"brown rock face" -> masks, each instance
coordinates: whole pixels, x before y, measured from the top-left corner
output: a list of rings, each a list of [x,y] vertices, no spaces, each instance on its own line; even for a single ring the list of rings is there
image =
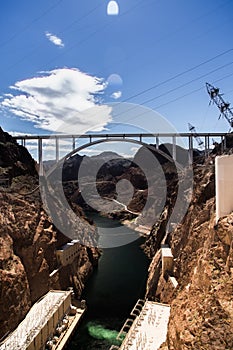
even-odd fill
[[[24,267],[19,257],[14,254],[13,249],[13,241],[9,235],[7,233],[1,234],[0,241],[0,311],[1,337],[5,334],[15,326],[19,322],[29,309],[31,305],[29,285]]]
[[[33,160],[27,150],[15,143],[9,135],[0,129],[0,172],[10,177],[11,186],[7,188],[0,187],[0,297],[0,339],[15,328],[25,316],[32,304],[50,289],[66,289],[72,285],[77,297],[80,297],[86,280],[98,260],[99,254],[97,249],[79,245],[79,254],[72,263],[64,267],[59,265],[56,255],[56,250],[71,240],[57,230],[43,207],[38,187],[38,180]],[[71,229],[73,224],[85,240],[86,232],[96,233],[94,227],[82,218],[82,211],[79,206],[73,206],[75,220],[71,218],[68,224]],[[63,210],[58,202],[54,200],[54,210],[61,221],[63,217]]]
[[[16,143],[16,141],[7,133],[5,131],[4,133],[0,126],[0,176],[9,177],[10,180],[16,176],[28,174],[32,175],[36,175],[35,162],[27,150],[22,146]]]
[[[1,319],[0,338],[8,331],[12,330],[25,315],[32,303],[37,300],[50,289],[66,289],[70,286],[73,286],[78,298],[81,294],[86,280],[98,258],[98,253],[97,249],[84,247],[80,243],[80,253],[78,257],[74,259],[73,263],[65,267],[61,267],[58,263],[56,256],[56,250],[62,245],[68,242],[70,239],[66,237],[53,226],[51,220],[42,208],[42,204],[39,199],[25,198],[20,197],[17,193],[0,192],[0,200],[1,204],[0,219],[0,278],[1,282],[0,286],[1,296],[0,309]],[[49,277],[51,273],[59,267],[59,271],[53,277]],[[94,229],[86,222],[87,227],[90,226],[90,230]],[[59,216],[59,209],[57,206],[57,212]],[[34,197],[40,197],[37,193]]]
[[[178,286],[175,290],[167,278],[160,275],[159,280],[155,270],[151,269],[148,284],[148,294],[152,298],[171,304],[171,312],[166,343],[160,347],[164,350],[203,349],[207,350],[216,349],[220,350],[233,348],[233,337],[232,333],[233,317],[232,297],[233,293],[233,256],[232,243],[233,231],[232,227],[233,215],[221,219],[216,227],[215,225],[214,170],[213,161],[207,160],[204,166],[197,166],[194,170],[194,189],[193,198],[185,217],[180,225],[168,235],[167,242],[171,247],[174,258],[174,267],[173,274],[178,282]],[[157,277],[158,281],[157,288],[149,288]],[[156,231],[154,230],[155,238],[149,238],[149,242],[156,242]]]

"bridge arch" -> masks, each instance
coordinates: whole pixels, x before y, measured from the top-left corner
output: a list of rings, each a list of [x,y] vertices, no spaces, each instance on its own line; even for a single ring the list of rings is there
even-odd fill
[[[63,215],[61,220],[56,214],[53,218],[55,226],[62,232],[73,239],[77,239],[77,234],[75,228],[70,229],[70,226],[66,224],[71,220],[76,220],[76,216],[69,204],[65,195],[62,182],[62,168],[63,163],[75,154],[88,147],[106,142],[127,142],[146,147],[146,149],[151,150],[176,166],[178,189],[174,205],[168,219],[167,226],[169,228],[171,223],[174,225],[178,224],[185,214],[189,204],[189,200],[186,201],[187,188],[192,194],[192,168],[187,161],[187,166],[180,164],[169,155],[157,148],[144,142],[124,137],[119,138],[111,138],[95,140],[76,148],[67,154],[44,174],[40,172],[40,189],[43,203],[51,215],[53,215],[54,205],[54,200],[56,200],[63,209],[64,207],[64,218]],[[120,232],[116,231],[119,242],[117,243],[112,242],[108,247],[110,247],[122,245],[122,237],[125,237],[124,231]],[[98,206],[104,198],[95,196],[90,199],[94,200],[94,204]],[[166,191],[166,180],[164,176],[160,185],[162,191]],[[166,196],[164,196],[159,206],[161,206],[161,213],[164,206],[164,201],[166,200]],[[151,202],[147,201],[143,209],[144,213],[148,208]],[[98,243],[93,243],[90,236],[90,243],[88,240],[88,245],[92,246]],[[137,238],[134,238],[129,237],[130,241],[124,244],[130,243]],[[163,197],[165,192],[161,192]],[[87,245],[86,240],[85,241],[84,245]],[[154,221],[158,220],[155,217]],[[153,171],[153,165],[151,170]]]
[[[127,142],[132,143],[143,146],[152,151],[158,154],[170,162],[175,164],[177,168],[178,169],[183,172],[184,170],[184,166],[182,165],[166,153],[155,147],[142,141],[137,140],[123,137],[124,138],[111,138],[103,139],[92,141],[76,148],[67,154],[48,170],[46,174],[42,174],[48,177],[54,173],[54,172],[58,167],[63,165],[65,161],[72,157],[72,156],[86,148],[99,144],[107,142]]]

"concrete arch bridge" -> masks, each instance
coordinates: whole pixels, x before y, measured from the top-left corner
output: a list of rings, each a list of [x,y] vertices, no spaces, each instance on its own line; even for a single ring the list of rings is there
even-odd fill
[[[193,133],[156,133],[152,134],[148,133],[131,133],[119,134],[121,133],[114,134],[108,133],[110,134],[95,134],[73,135],[60,134],[44,135],[24,135],[16,136],[13,138],[24,146],[29,148],[29,142],[35,142],[37,146],[37,154],[38,162],[40,166],[43,164],[44,157],[43,150],[43,141],[53,140],[55,144],[55,157],[57,164],[69,158],[76,153],[91,146],[106,142],[129,142],[148,147],[152,142],[156,148],[156,152],[169,160],[177,162],[177,146],[183,143],[187,148],[189,160],[189,164],[193,164],[193,153],[196,135]],[[226,137],[227,133],[198,133],[202,141],[202,148],[206,156],[208,156],[212,139],[218,138],[218,139],[223,151],[226,146]],[[63,140],[70,140],[72,150],[62,158],[60,154],[60,145]],[[165,138],[167,143],[171,143],[171,157],[159,149],[159,146],[163,143]],[[79,141],[84,140],[87,142],[79,146]]]

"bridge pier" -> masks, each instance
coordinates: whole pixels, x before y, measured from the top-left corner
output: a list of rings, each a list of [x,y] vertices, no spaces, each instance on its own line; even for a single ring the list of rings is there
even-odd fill
[[[56,161],[57,163],[59,160],[59,140],[57,136],[55,139],[55,147]]]
[[[43,139],[40,137],[38,137],[38,154],[39,170],[39,175],[42,176],[43,176],[43,158],[42,143]]]
[[[75,150],[76,146],[76,142],[75,137],[72,137],[72,149]]]
[[[223,153],[226,148],[226,135],[225,137],[221,136],[221,153]]]
[[[38,162],[41,163],[42,161],[42,138],[39,137],[38,140]]]
[[[172,157],[174,160],[175,162],[176,160],[176,136],[172,136]]]
[[[209,144],[209,137],[207,134],[205,137],[205,156],[208,156],[209,154],[210,145]]]
[[[156,147],[158,150],[159,146],[159,138],[160,137],[156,136]]]
[[[188,150],[189,154],[189,164],[192,165],[193,163],[193,136],[191,135],[189,135],[189,152]]]

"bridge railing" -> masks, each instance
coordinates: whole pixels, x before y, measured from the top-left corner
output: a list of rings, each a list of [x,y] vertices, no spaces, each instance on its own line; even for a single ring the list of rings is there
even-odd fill
[[[55,158],[57,162],[60,158],[60,143],[65,140],[70,140],[72,150],[76,149],[80,140],[85,141],[89,145],[97,139],[117,141],[127,139],[136,139],[140,142],[152,141],[158,149],[161,143],[164,143],[164,139],[169,140],[172,145],[172,156],[175,161],[177,154],[177,145],[179,145],[182,138],[183,144],[186,143],[189,154],[190,165],[193,161],[193,153],[195,142],[195,134],[191,133],[153,133],[155,134],[147,133],[117,133],[111,134],[105,133],[107,134],[86,134],[82,135],[76,134],[67,135],[63,134],[39,135],[26,135],[14,136],[13,138],[22,145],[26,147],[30,150],[30,146],[29,143],[33,143],[37,150],[37,159],[40,165],[44,159],[43,152],[43,141],[49,142],[49,140],[54,141]],[[222,145],[222,152],[226,146],[226,137],[227,133],[199,133],[198,136],[205,141],[203,141],[205,154],[208,155],[210,151],[211,139],[219,138]]]

